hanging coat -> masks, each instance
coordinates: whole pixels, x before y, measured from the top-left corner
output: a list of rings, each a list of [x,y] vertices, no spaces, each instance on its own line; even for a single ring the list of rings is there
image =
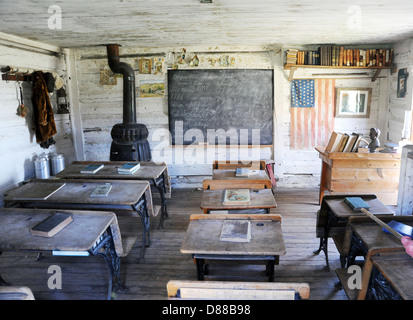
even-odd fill
[[[37,71],[32,74],[33,78],[33,92],[32,99],[34,111],[35,126],[36,140],[43,148],[48,148],[50,145],[56,143],[52,137],[57,133],[52,107],[49,96],[46,83],[44,79],[42,71]]]

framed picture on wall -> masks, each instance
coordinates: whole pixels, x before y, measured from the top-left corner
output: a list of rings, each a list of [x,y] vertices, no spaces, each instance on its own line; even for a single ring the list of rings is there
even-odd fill
[[[397,94],[398,99],[399,98],[401,98],[405,97],[407,85],[407,78],[408,74],[407,72],[407,68],[403,68],[405,69],[400,69],[398,72]]]
[[[368,118],[370,113],[370,109],[372,89],[370,88],[336,88],[336,97],[335,116],[345,118]]]
[[[150,59],[139,59],[139,73],[142,74],[151,74],[152,64],[152,60]]]

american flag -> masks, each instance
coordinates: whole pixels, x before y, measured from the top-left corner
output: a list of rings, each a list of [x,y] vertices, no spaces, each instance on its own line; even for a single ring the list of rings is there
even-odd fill
[[[319,146],[326,146],[331,134],[334,129],[335,93],[335,79],[314,79],[314,107],[293,107],[293,99],[292,97],[291,118],[291,126],[290,135],[291,149],[310,149]]]

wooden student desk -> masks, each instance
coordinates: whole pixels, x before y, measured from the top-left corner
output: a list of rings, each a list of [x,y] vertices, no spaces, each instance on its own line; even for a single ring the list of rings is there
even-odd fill
[[[109,272],[108,291],[107,298],[110,300],[114,283],[115,292],[125,292],[120,276],[120,257],[125,256],[128,252],[124,251],[121,241],[119,228],[115,214],[110,212],[58,210],[42,209],[0,208],[0,254],[4,251],[41,252],[49,252],[56,256],[84,256],[97,255],[102,256],[107,264]],[[73,217],[73,221],[54,236],[49,238],[32,235],[28,229],[46,218],[55,211],[71,213]],[[7,282],[0,277],[0,285],[8,285]]]
[[[208,269],[205,265],[205,261],[216,260],[246,261],[253,262],[261,261],[267,263],[267,273],[269,282],[274,280],[274,264],[279,264],[279,256],[286,253],[281,226],[281,215],[261,215],[257,214],[247,215],[207,215],[201,214],[199,215],[191,215],[190,222],[181,247],[181,252],[185,254],[192,254],[196,262],[197,268],[198,280],[204,280],[204,273],[208,274]],[[251,221],[251,241],[243,243],[220,241],[220,236],[223,224],[225,220],[247,220]]]
[[[141,165],[140,169],[132,174],[118,174],[117,168],[130,161],[75,161],[68,167],[57,174],[56,177],[70,179],[95,179],[118,180],[146,180],[150,182],[155,186],[159,193],[161,201],[161,216],[158,228],[162,228],[164,219],[168,216],[167,209],[166,200],[171,194],[171,187],[166,163],[160,163],[137,161]],[[100,163],[104,164],[104,168],[93,174],[86,174],[79,172],[89,164],[100,164]],[[156,209],[153,213],[157,214]]]
[[[271,189],[250,189],[250,203],[243,205],[222,205],[225,189],[218,189],[216,190],[203,190],[201,201],[201,207],[205,213],[209,213],[213,210],[239,210],[245,210],[247,214],[249,210],[264,209],[268,214],[271,208],[276,208],[277,206],[274,196]]]
[[[151,193],[149,183],[145,181],[105,180],[106,181],[88,179],[84,180],[64,179],[39,179],[37,180],[32,180],[21,186],[6,192],[4,196],[4,201],[6,208],[18,204],[23,207],[38,208],[70,209],[112,211],[116,213],[121,224],[122,216],[127,217],[139,215],[142,223],[142,241],[141,260],[143,260],[146,246],[150,244],[150,215],[153,215],[153,210]],[[52,185],[64,183],[63,187],[48,197],[47,199],[33,198],[31,196],[39,193],[44,188]],[[101,197],[89,197],[96,186],[101,185],[106,183],[110,183],[112,188],[107,196]]]
[[[352,299],[365,300],[366,294],[371,276],[373,264],[372,258],[379,255],[399,254],[405,251],[401,241],[389,233],[384,232],[382,227],[367,217],[351,217],[349,220],[343,247],[348,249],[347,258],[347,267],[354,264],[356,256],[365,256],[362,275],[362,282],[360,290],[355,289],[351,290],[347,288],[346,284],[349,276],[344,268],[335,270],[349,298]],[[390,217],[380,217],[380,220],[387,222],[394,220],[413,226],[413,216],[396,216]]]
[[[401,254],[396,254],[375,256],[371,258],[373,265],[371,277],[366,295],[366,300],[413,300],[413,258],[405,253],[399,253]]]
[[[365,213],[353,211],[344,201],[345,198],[349,196],[354,197],[361,197],[370,207],[369,211],[374,215],[392,217],[394,213],[378,200],[376,195],[372,194],[355,194],[351,195],[327,195],[323,197],[320,209],[317,213],[316,230],[316,237],[320,239],[320,244],[318,249],[313,252],[318,255],[322,251],[324,252],[326,260],[326,269],[329,269],[328,252],[328,238],[332,237],[336,245],[339,250],[342,267],[344,267],[345,256],[341,251],[342,244],[346,229],[347,223],[350,217],[355,216],[365,217]]]
[[[374,153],[364,152],[360,148],[358,153],[354,152],[332,152],[334,153],[325,152],[325,148],[317,147],[316,149],[322,162],[319,199],[320,205],[326,190],[331,194],[369,193],[376,194],[379,200],[386,205],[397,205],[398,188],[401,162],[401,154],[393,153],[382,153],[378,152]]]

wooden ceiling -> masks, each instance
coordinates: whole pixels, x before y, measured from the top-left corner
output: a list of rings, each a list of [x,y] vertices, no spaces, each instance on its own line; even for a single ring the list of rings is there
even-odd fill
[[[0,32],[42,42],[64,48],[81,48],[112,43],[139,48],[176,48],[190,46],[202,46],[214,49],[224,46],[256,46],[267,47],[283,45],[334,44],[368,44],[391,43],[413,37],[413,0],[361,0],[357,1],[317,0],[300,1],[292,0],[212,0],[213,4],[204,4],[197,0],[57,0],[0,1]],[[47,12],[51,4],[61,8],[61,29],[50,29],[48,22],[54,23],[54,14],[59,12]]]

